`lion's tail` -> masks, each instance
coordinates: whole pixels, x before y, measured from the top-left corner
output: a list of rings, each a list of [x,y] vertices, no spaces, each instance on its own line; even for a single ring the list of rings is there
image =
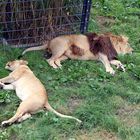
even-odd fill
[[[58,112],[51,107],[49,103],[45,103],[47,104],[45,105],[46,109],[52,112],[58,116],[63,118],[67,118],[76,120],[77,122],[81,123],[82,121],[72,116],[64,115]]]
[[[37,50],[45,50],[48,46],[48,42],[43,45],[36,47],[34,47],[28,48],[23,51],[21,56],[18,57],[22,57],[26,52]]]
[[[47,48],[48,44],[49,43],[45,44],[41,46],[28,48],[23,51],[22,55],[23,55],[27,52],[35,50],[45,50]]]

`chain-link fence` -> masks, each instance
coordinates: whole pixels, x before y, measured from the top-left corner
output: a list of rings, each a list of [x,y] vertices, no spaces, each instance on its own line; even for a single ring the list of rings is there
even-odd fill
[[[0,33],[1,43],[20,46],[34,46],[40,44],[42,44],[45,40],[50,39],[59,35],[64,34],[83,33],[87,30],[89,16],[91,4],[91,0],[1,0],[0,3]]]

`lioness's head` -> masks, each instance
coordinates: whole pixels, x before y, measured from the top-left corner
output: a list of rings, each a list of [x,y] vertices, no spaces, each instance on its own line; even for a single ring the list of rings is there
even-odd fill
[[[109,34],[105,34],[110,37],[111,42],[112,42],[114,47],[118,54],[123,54],[132,53],[133,50],[130,46],[129,42],[128,41],[128,37],[121,35],[120,36],[114,35],[110,33],[107,33]]]
[[[23,65],[27,65],[29,63],[27,61],[23,60],[16,60],[14,61],[10,61],[6,64],[5,69],[11,70],[12,71],[19,67],[19,66]]]

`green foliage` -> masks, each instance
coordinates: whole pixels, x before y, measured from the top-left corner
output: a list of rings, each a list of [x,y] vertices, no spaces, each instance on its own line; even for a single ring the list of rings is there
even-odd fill
[[[116,18],[123,19],[123,18],[127,18],[127,15],[131,13],[132,15],[133,13],[136,14],[140,12],[140,1],[138,0],[111,0],[113,1],[107,0],[92,0],[93,2],[93,9],[94,7],[97,11],[96,10],[97,14],[100,12],[100,15],[109,16]]]

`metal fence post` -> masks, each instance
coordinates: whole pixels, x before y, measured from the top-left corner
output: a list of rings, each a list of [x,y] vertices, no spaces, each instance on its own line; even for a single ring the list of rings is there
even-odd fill
[[[89,18],[90,12],[92,1],[93,0],[84,0],[83,5],[82,15],[80,29],[81,33],[85,33],[87,31],[88,27]]]

